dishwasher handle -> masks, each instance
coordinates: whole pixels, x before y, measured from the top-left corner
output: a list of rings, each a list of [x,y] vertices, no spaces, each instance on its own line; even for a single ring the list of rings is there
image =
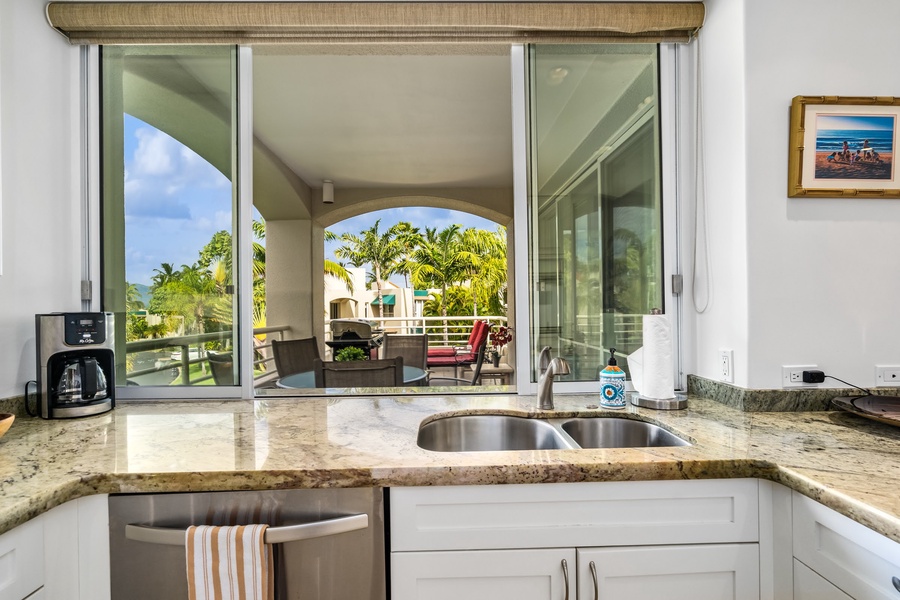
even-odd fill
[[[324,537],[367,528],[369,524],[369,514],[355,514],[309,523],[294,525],[267,528],[264,539],[266,544],[277,544]],[[127,524],[125,528],[125,537],[131,540],[155,544],[181,546],[185,545],[186,529],[156,527],[132,524]]]

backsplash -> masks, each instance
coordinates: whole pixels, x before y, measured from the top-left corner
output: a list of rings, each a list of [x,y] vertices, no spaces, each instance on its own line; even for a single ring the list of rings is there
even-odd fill
[[[746,412],[764,412],[769,411],[778,412],[836,410],[831,404],[831,399],[836,397],[857,395],[857,391],[851,388],[778,389],[747,389],[693,375],[688,375],[688,390],[689,394],[707,398]],[[871,390],[874,395],[900,395],[900,388],[880,388]]]
[[[4,399],[0,399],[0,413],[5,413],[14,414],[17,418],[26,416],[27,414],[25,408],[25,401],[24,396],[18,396]]]

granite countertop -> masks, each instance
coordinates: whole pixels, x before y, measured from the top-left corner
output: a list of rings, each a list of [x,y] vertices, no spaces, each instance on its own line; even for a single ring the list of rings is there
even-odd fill
[[[839,412],[742,412],[709,400],[691,397],[688,410],[660,411],[632,407],[619,411],[588,410],[596,396],[556,396],[556,411],[535,411],[534,397],[500,396],[409,397],[348,398],[274,398],[251,401],[207,401],[121,404],[114,412],[84,419],[48,421],[20,417],[0,443],[0,533],[67,501],[95,493],[269,489],[301,487],[352,487],[688,479],[755,477],[782,483],[899,542],[900,536],[900,429]],[[437,414],[493,412],[557,418],[587,414],[611,414],[655,422],[692,441],[692,446],[666,448],[455,453],[429,452],[415,445],[419,424]]]

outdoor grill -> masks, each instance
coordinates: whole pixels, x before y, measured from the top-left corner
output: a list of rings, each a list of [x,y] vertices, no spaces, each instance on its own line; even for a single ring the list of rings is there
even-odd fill
[[[363,350],[368,357],[371,350],[380,346],[383,339],[383,331],[376,329],[378,322],[361,319],[333,319],[331,323],[332,340],[326,342],[335,352],[346,347],[357,347]]]

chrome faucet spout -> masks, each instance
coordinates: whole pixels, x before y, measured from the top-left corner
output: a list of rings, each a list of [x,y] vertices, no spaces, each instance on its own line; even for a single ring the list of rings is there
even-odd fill
[[[539,354],[539,358],[538,362],[539,366],[539,375],[543,375],[549,366],[551,357],[550,355],[551,347],[549,346],[544,346]]]
[[[538,383],[537,401],[539,410],[554,410],[553,397],[553,383],[555,375],[566,375],[570,373],[570,368],[568,363],[563,357],[557,357],[550,360],[549,351],[550,347],[543,347],[540,357],[540,363],[542,370]],[[544,363],[546,359],[548,362],[544,370]]]

